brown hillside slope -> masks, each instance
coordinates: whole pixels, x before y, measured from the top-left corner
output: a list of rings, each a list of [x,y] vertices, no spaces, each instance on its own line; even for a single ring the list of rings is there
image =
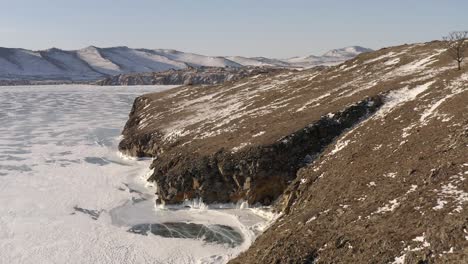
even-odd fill
[[[369,83],[375,82],[377,86],[383,85],[394,91],[387,95],[384,106],[374,115],[339,137],[334,144],[330,145],[314,163],[300,170],[296,179],[281,198],[276,207],[284,213],[268,230],[257,239],[250,249],[230,263],[468,263],[468,145],[468,71],[457,72],[446,67],[447,62],[438,51],[439,42],[423,45],[406,46],[379,53],[398,52],[407,48],[406,53],[413,55],[423,50],[431,51],[413,64],[425,65],[420,74],[413,72],[406,76],[398,76],[406,67],[400,64],[403,60],[389,57],[370,67],[361,74],[370,76]],[[378,70],[386,64],[399,65],[387,73]],[[366,61],[366,57],[359,57],[358,61]],[[429,59],[432,54],[440,54]]]
[[[435,89],[436,83],[432,84],[434,80],[451,81],[461,77],[461,72],[453,72],[452,62],[448,58],[442,42],[434,42],[426,44],[404,45],[362,55],[339,66],[323,69],[313,69],[301,72],[285,72],[278,74],[261,75],[235,82],[214,86],[181,87],[167,92],[145,95],[137,98],[123,133],[124,138],[120,145],[121,151],[130,155],[157,157],[153,165],[154,172],[150,179],[158,185],[158,194],[163,202],[176,203],[186,199],[201,197],[207,202],[234,202],[241,199],[268,204],[277,198],[296,175],[297,170],[307,164],[328,144],[345,129],[351,127],[377,110],[382,104],[382,99],[390,90],[398,90],[400,94],[421,92]]]
[[[231,263],[468,263],[468,122],[468,70],[458,71],[440,42],[393,47],[362,55],[341,65],[331,68],[263,75],[215,86],[181,87],[171,91],[141,96],[136,100],[123,134],[120,150],[130,155],[155,157],[151,179],[156,183],[161,201],[175,203],[200,196],[207,202],[228,202],[242,199],[269,204],[284,193],[274,205],[283,214],[267,231],[258,238],[249,250]]]

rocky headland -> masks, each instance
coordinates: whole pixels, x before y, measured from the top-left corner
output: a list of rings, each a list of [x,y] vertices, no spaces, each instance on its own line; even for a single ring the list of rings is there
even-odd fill
[[[299,71],[286,70],[255,75],[217,85],[184,86],[163,92],[143,95],[136,99],[124,130],[120,150],[125,154],[141,157],[153,157],[151,180],[157,186],[158,202],[169,204],[179,203],[187,199],[201,198],[207,203],[247,201],[251,204],[272,205],[281,216],[254,243],[250,249],[231,261],[236,263],[468,263],[468,112],[468,66],[459,72],[447,53],[445,42],[436,41],[427,43],[398,46],[362,54],[337,66]]]

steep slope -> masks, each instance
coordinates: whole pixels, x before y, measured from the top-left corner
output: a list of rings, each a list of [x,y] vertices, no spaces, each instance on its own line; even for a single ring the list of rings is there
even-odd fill
[[[58,76],[64,73],[64,70],[55,65],[49,61],[42,58],[40,53],[26,50],[22,49],[13,49],[1,48],[0,51],[1,58],[0,59],[0,66],[1,72],[0,77],[8,79],[17,77],[22,74],[27,75],[41,75]]]
[[[127,73],[134,72],[144,72],[165,71],[171,69],[181,69],[186,67],[186,64],[182,62],[174,61],[166,57],[157,55],[147,51],[141,50],[137,50],[131,49],[127,47],[115,47],[111,48],[104,48],[100,49],[100,54],[105,58],[111,61],[115,64],[119,66],[121,72]]]
[[[282,215],[251,247],[232,263],[464,263],[468,257],[467,218],[468,187],[465,180],[468,169],[468,108],[468,71],[456,71],[442,43],[437,42],[399,46],[364,54],[335,67],[259,76],[217,86],[182,87],[170,92],[144,95],[136,100],[123,134],[120,150],[130,155],[155,157],[150,178],[157,186],[160,202],[176,203],[199,196],[208,202],[223,202],[245,200],[269,204],[285,192],[275,204]]]
[[[94,68],[84,61],[74,52],[69,51],[65,51],[58,49],[55,48],[39,52],[42,58],[51,63],[63,71],[61,74],[70,74],[73,79],[80,79],[99,78],[103,75],[93,69]]]
[[[437,42],[422,46],[414,46],[406,50],[405,54],[426,55],[412,62],[399,55],[401,50],[389,50],[377,57],[363,62],[370,66],[363,74],[373,75],[389,65],[399,65],[376,80],[375,86],[388,79],[393,81],[384,84],[395,89],[386,95],[384,105],[376,114],[340,137],[311,165],[301,170],[296,179],[290,186],[276,207],[283,212],[282,217],[259,238],[251,248],[231,263],[466,263],[468,259],[468,186],[466,180],[468,172],[468,71],[458,72],[449,67],[442,47]]]
[[[105,75],[109,74],[113,75],[121,72],[121,68],[116,64],[110,60],[103,57],[101,53],[99,48],[92,46],[76,51],[78,57],[80,58],[97,72]]]

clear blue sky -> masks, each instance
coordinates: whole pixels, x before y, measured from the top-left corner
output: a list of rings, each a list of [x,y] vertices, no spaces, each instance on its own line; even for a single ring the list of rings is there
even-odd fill
[[[284,57],[320,54],[330,49],[353,45],[359,45],[376,49],[382,47],[406,43],[428,41],[439,38],[450,30],[468,30],[468,0],[340,0],[157,0],[0,0],[0,47],[18,47],[32,49],[44,49],[52,47],[67,49],[77,49],[92,45],[104,47],[113,46],[127,46],[135,48],[169,48],[209,55],[231,55]]]

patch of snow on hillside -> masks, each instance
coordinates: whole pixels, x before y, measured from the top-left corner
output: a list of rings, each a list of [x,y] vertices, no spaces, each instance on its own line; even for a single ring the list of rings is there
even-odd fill
[[[318,218],[316,217],[318,216],[314,216],[312,217],[306,221],[306,224],[310,223]]]
[[[388,58],[395,57],[397,54],[396,53],[392,51],[392,52],[387,53],[378,57],[365,61],[363,64],[367,64],[382,60]]]
[[[258,137],[266,133],[266,131],[261,131],[257,133],[253,135],[251,136],[253,137]]]
[[[282,86],[278,83],[285,80],[281,76],[289,77],[292,73],[286,73],[275,77],[268,85],[250,86],[254,81],[249,79],[226,88],[220,91],[203,95],[197,98],[193,98],[189,95],[180,95],[181,102],[170,110],[171,114],[176,114],[183,113],[184,117],[172,122],[163,129],[162,133],[170,133],[177,130],[190,131],[195,139],[201,139],[216,136],[224,132],[232,132],[238,129],[242,120],[235,122],[245,116],[262,116],[286,107],[290,104],[287,101],[291,99],[287,93],[270,103],[260,107],[251,107],[255,99],[253,98],[259,97],[272,91],[276,92],[283,93]],[[233,97],[218,96],[229,92],[238,90]],[[172,137],[171,140],[177,139],[177,137]],[[237,89],[243,87],[247,89]],[[213,98],[221,97],[215,100]],[[250,88],[255,87],[255,89]]]
[[[16,49],[18,50],[14,50],[9,58],[9,61],[17,65],[21,72],[8,72],[11,74],[15,74],[21,76],[39,76],[43,75],[50,76],[57,76],[63,74],[63,70],[49,61],[44,59],[39,52],[35,52],[21,49]],[[5,69],[0,69],[2,71]]]
[[[402,138],[406,138],[412,134],[408,132],[413,129],[416,125],[414,124],[412,124],[407,127],[403,129]]]
[[[445,204],[449,203],[448,202],[439,198],[437,200],[437,205],[432,208],[435,210],[440,210],[444,208]]]
[[[424,232],[421,236],[416,237],[411,241],[416,242],[417,242],[418,246],[413,248],[410,246],[406,247],[405,250],[408,251],[419,251],[424,249],[425,248],[430,247],[430,244],[426,239]]]
[[[319,102],[319,101],[328,97],[332,94],[328,93],[325,93],[327,94],[324,94],[320,96],[309,101],[303,105],[303,106],[296,110],[296,112],[300,112],[303,111],[309,107],[307,106],[309,106],[314,103]]]
[[[163,137],[163,139],[170,142],[174,142],[175,141],[179,138],[187,135],[191,133],[190,132],[189,130],[179,129],[171,129],[173,130],[168,130]]]
[[[402,255],[401,256],[395,257],[394,261],[390,264],[403,264],[405,263],[406,253]]]
[[[87,47],[89,48],[82,49],[77,51],[77,55],[94,69],[99,72],[101,72],[107,74],[116,74],[120,73],[120,67],[111,61],[107,59],[102,57],[97,48],[93,47]]]
[[[411,185],[411,188],[405,193],[407,194],[411,193],[415,191],[416,191],[416,190],[418,186],[416,185]]]
[[[400,204],[397,199],[395,199],[390,201],[389,202],[389,203],[382,207],[379,207],[375,213],[376,214],[390,212],[394,211],[395,209],[399,207]]]
[[[437,51],[433,54],[425,58],[411,62],[402,66],[397,69],[398,72],[405,74],[411,73],[422,70],[433,63],[434,63],[438,60],[437,56],[438,56],[447,49],[441,49],[439,50],[435,50]]]
[[[460,93],[466,91],[466,84],[468,80],[468,78],[465,78],[465,75],[462,75],[461,77],[453,82],[451,87],[448,89],[450,90],[445,96],[434,103],[427,109],[424,111],[419,120],[422,125],[426,125],[431,117],[433,117],[437,116],[437,110],[444,102]]]
[[[351,96],[358,93],[369,89],[375,86],[379,83],[379,80],[372,80],[360,85],[359,88],[354,88],[349,91],[345,91],[339,94],[340,95],[336,98],[334,99],[336,100],[340,98],[340,96],[347,97]]]
[[[460,189],[452,183],[448,183],[448,184],[442,186],[440,191],[438,192],[438,196],[442,198],[449,199],[451,199],[456,206],[454,210],[455,211],[460,213],[463,209],[464,204],[468,202],[468,193],[463,190]],[[447,202],[444,203],[445,205]]]
[[[350,140],[345,140],[343,141],[339,140],[336,144],[334,149],[330,152],[330,155],[333,155],[337,153],[341,150],[345,148],[350,142]]]
[[[411,89],[407,87],[398,90],[392,91],[386,96],[384,105],[381,107],[375,115],[376,118],[382,118],[399,106],[407,102],[414,100],[420,94],[427,90],[435,81],[433,81],[423,84]]]
[[[241,65],[235,62],[229,60],[223,57],[216,57],[200,55],[199,54],[180,52],[182,51],[160,49],[156,49],[151,51],[154,53],[166,57],[171,60],[179,62],[183,62],[193,66],[199,66],[222,67],[240,67]]]
[[[116,48],[105,48],[100,51],[106,58],[110,60],[114,63],[120,66],[121,70],[126,73],[131,72],[151,72],[156,71],[156,72],[169,70],[172,69],[182,69],[187,67],[184,63],[174,61],[160,55],[151,53],[150,51],[142,50],[136,50],[125,47],[118,47]]]
[[[377,145],[372,149],[375,151],[380,149],[383,145],[381,144]]]
[[[384,65],[388,66],[392,66],[398,64],[400,62],[400,58],[394,58],[394,59],[386,61],[384,64]]]
[[[239,146],[232,148],[231,152],[233,153],[237,152],[242,149],[246,147],[252,143],[248,142],[243,142],[245,143],[241,143]]]

